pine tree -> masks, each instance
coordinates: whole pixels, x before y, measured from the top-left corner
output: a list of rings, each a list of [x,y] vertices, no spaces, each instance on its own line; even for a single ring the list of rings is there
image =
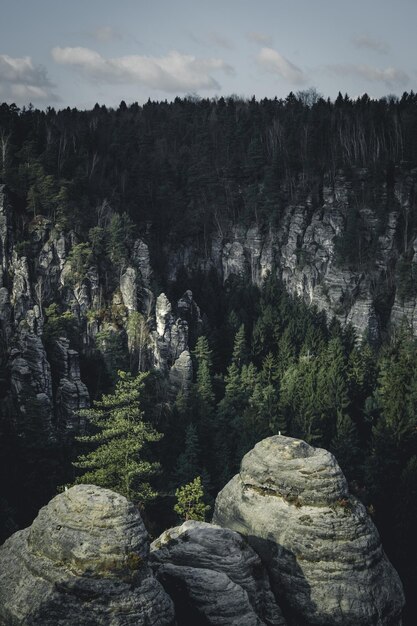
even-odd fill
[[[347,479],[350,481],[358,477],[360,466],[360,453],[358,435],[354,423],[347,413],[339,412],[336,421],[336,433],[330,444],[330,450],[335,456]]]
[[[236,334],[235,337],[233,350],[232,361],[239,369],[247,362],[248,358],[248,352],[245,335],[245,329],[243,324],[242,324]]]
[[[175,512],[185,521],[190,520],[205,521],[206,512],[211,508],[203,503],[204,493],[200,476],[197,476],[193,481],[177,489],[175,494],[177,499],[177,503],[174,507]]]
[[[81,443],[94,446],[93,450],[79,456],[73,464],[77,468],[83,470],[83,474],[76,479],[76,483],[91,483],[114,490],[131,500],[145,503],[156,496],[148,481],[159,469],[158,463],[147,460],[147,443],[159,441],[162,436],[143,420],[144,416],[140,406],[140,402],[147,373],[141,373],[135,377],[125,372],[119,371],[114,394],[104,395],[100,401],[95,402],[93,407],[79,412],[97,432],[78,438]]]
[[[201,451],[199,445],[197,430],[196,426],[192,423],[187,426],[185,436],[185,444],[184,451],[179,455],[174,473],[175,485],[182,485],[191,481],[196,475],[201,473],[200,466]]]
[[[209,370],[211,371],[212,367],[212,350],[210,349],[208,341],[206,336],[202,335],[197,340],[193,353],[196,359],[198,365],[202,364],[203,362],[207,364]]]

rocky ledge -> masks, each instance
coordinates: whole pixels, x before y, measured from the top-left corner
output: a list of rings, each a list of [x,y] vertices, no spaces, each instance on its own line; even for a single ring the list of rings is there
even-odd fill
[[[137,508],[123,497],[109,490],[87,485],[79,485],[57,496],[42,510],[30,528],[16,533],[0,548],[0,626],[7,626],[75,626],[105,626],[134,626],[145,624],[160,626],[172,624],[174,617],[172,602],[152,573],[147,562],[149,550],[148,537]]]
[[[333,455],[325,450],[314,448],[302,441],[278,435],[261,441],[243,458],[240,473],[231,480],[217,497],[213,522],[245,535],[268,569],[273,590],[285,614],[291,616],[290,623],[306,625],[335,626],[398,626],[401,622],[401,614],[404,603],[402,585],[396,572],[383,551],[378,533],[365,508],[359,501],[348,493],[347,483]]]
[[[182,526],[168,530],[158,539],[151,544],[151,564],[158,578],[174,601],[178,624],[206,624],[221,626],[285,626],[286,623],[272,593],[267,573],[259,557],[242,536],[231,530],[201,522],[187,521]]]

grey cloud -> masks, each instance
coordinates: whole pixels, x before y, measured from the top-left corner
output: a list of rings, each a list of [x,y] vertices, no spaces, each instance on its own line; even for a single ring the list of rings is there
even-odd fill
[[[305,84],[307,79],[303,71],[275,50],[271,48],[263,47],[257,57],[257,62],[263,69],[280,77],[295,85],[300,85]]]
[[[213,58],[197,58],[191,55],[185,55],[176,51],[172,51],[163,57],[157,57],[134,55],[106,59],[96,51],[86,48],[79,47],[67,48],[56,47],[51,51],[54,61],[62,65],[72,66],[88,78],[107,84],[142,84],[152,88],[169,92],[181,91],[186,92],[201,89],[219,89],[220,85],[212,75],[213,72],[233,73],[233,68],[221,59]]]
[[[110,26],[100,26],[90,33],[92,37],[96,40],[100,42],[105,43],[112,41],[120,40],[123,38],[121,34],[112,27]]]
[[[247,39],[252,42],[254,43],[261,44],[265,46],[271,46],[272,44],[272,37],[266,34],[260,32],[252,31],[248,33],[247,34]]]
[[[382,82],[390,88],[399,87],[404,87],[409,81],[409,77],[407,73],[402,70],[392,67],[388,67],[384,69],[377,68],[367,65],[338,64],[326,66],[331,73],[340,76],[352,76],[359,77],[372,82]]]
[[[55,86],[49,79],[45,68],[38,65],[34,65],[31,57],[13,57],[2,54],[0,57],[0,99],[7,101],[13,101],[20,104],[26,104],[30,101],[35,102],[51,102],[60,100],[54,90]]]
[[[367,49],[372,50],[381,54],[386,54],[391,49],[388,43],[382,40],[375,39],[371,37],[363,35],[352,38],[352,43],[358,48]]]
[[[233,42],[231,39],[220,34],[215,32],[211,33],[210,32],[209,38],[211,42],[220,47],[228,50],[232,50],[235,47]]]

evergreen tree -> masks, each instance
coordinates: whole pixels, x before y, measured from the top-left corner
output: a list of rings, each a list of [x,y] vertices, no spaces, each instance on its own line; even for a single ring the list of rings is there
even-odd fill
[[[360,472],[360,455],[359,442],[356,427],[347,413],[339,412],[336,421],[336,433],[331,442],[330,447],[330,451],[334,454],[348,481],[359,478]]]
[[[204,521],[210,506],[203,504],[204,493],[200,476],[197,476],[193,481],[177,489],[175,494],[177,499],[177,503],[174,507],[175,512],[179,515],[181,519],[185,521],[189,520]]]
[[[245,331],[244,325],[242,324],[236,334],[235,337],[233,349],[232,362],[234,364],[239,368],[246,364],[248,359],[248,351],[246,342]]]
[[[142,373],[134,377],[125,372],[119,371],[114,394],[104,395],[100,401],[95,402],[93,408],[80,411],[80,416],[86,419],[89,426],[97,432],[77,438],[83,444],[94,446],[93,450],[79,456],[74,463],[75,467],[84,472],[76,479],[76,483],[93,483],[113,490],[136,502],[145,503],[157,495],[149,483],[149,478],[159,471],[159,464],[148,460],[149,454],[147,449],[148,443],[159,441],[162,435],[156,432],[150,424],[144,421],[140,403],[147,374]]]
[[[196,476],[201,473],[201,452],[199,444],[197,429],[193,423],[191,423],[186,427],[185,438],[185,444],[183,452],[179,455],[174,473],[175,485],[180,485],[188,483]]]

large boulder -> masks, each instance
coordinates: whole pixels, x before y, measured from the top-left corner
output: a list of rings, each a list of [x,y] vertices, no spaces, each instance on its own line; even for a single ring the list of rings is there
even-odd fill
[[[246,536],[268,568],[273,589],[283,609],[285,608],[296,624],[328,626],[396,626],[401,624],[401,614],[404,603],[402,585],[396,572],[383,551],[378,533],[365,508],[359,501],[348,493],[347,483],[333,455],[322,449],[312,447],[302,441],[278,435],[264,440],[256,445],[242,460],[240,473],[231,480],[217,497],[213,522],[241,533]]]
[[[173,609],[172,602],[152,573],[147,562],[149,550],[148,537],[137,508],[123,497],[109,490],[89,485],[78,485],[57,496],[41,510],[30,528],[15,533],[0,549],[0,626],[7,626],[75,626],[131,626],[148,625],[161,626],[173,623]]]
[[[202,522],[187,521],[182,526],[168,530],[151,544],[151,564],[159,579],[175,602],[176,613],[179,624],[193,624],[219,626],[282,626],[286,623],[271,591],[268,577],[259,557],[242,536],[235,532]]]

